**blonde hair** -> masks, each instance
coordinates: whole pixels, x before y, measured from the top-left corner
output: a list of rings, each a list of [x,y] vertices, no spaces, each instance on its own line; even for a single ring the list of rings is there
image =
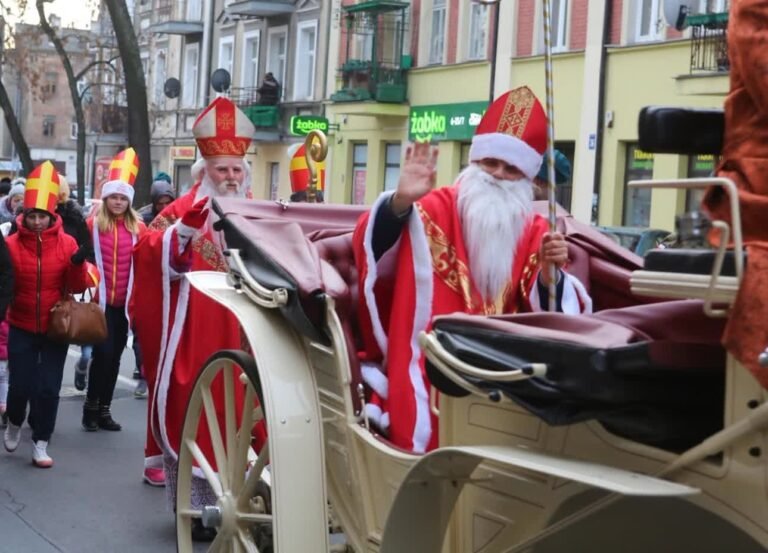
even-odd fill
[[[99,206],[95,215],[95,222],[99,232],[108,232],[112,230],[117,219],[108,209],[105,200]],[[133,234],[138,234],[140,217],[136,210],[130,205],[124,214],[124,222],[127,229]]]
[[[71,192],[70,188],[66,179],[63,175],[59,174],[59,185],[58,204],[64,204],[69,200]]]

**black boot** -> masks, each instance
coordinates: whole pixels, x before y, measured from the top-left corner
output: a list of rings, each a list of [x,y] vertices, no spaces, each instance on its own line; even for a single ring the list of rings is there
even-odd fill
[[[97,403],[86,400],[83,407],[82,427],[89,432],[97,431],[99,427],[99,409]]]
[[[104,430],[113,431],[120,431],[123,427],[112,418],[110,409],[110,405],[100,405],[98,415],[98,427]]]

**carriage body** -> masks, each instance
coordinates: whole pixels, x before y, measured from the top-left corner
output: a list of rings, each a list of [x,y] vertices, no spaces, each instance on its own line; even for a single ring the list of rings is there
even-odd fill
[[[357,552],[458,552],[595,550],[658,551],[761,551],[768,548],[768,475],[765,404],[766,394],[744,367],[728,356],[722,364],[722,430],[711,445],[681,463],[681,451],[695,449],[695,443],[675,451],[613,432],[594,419],[554,426],[507,396],[459,376],[462,359],[442,348],[446,341],[433,340],[430,362],[455,373],[454,383],[474,393],[440,393],[431,406],[440,414],[440,448],[422,457],[397,448],[373,430],[363,415],[364,396],[355,344],[357,282],[351,245],[351,230],[361,211],[355,208],[224,200],[218,205],[230,250],[230,273],[189,274],[193,286],[233,311],[242,325],[253,361],[240,381],[251,390],[245,402],[260,400],[257,410],[268,428],[269,469],[253,461],[254,455],[234,446],[251,428],[245,424],[225,449],[239,452],[228,467],[252,479],[254,465],[271,483],[269,507],[256,509],[249,497],[234,500],[255,510],[242,520],[271,526],[267,548],[249,540],[256,532],[241,534],[230,550],[295,552],[344,550],[328,541],[328,505],[350,548]],[[592,257],[575,242],[570,258],[580,258],[582,278],[591,284],[599,304],[612,307],[648,303],[651,314],[659,297],[706,299],[714,299],[719,306],[733,300],[738,281],[639,271],[632,277],[631,258],[614,264]],[[192,401],[183,436],[194,443],[205,398]],[[187,494],[180,491],[179,517],[190,511]],[[180,489],[192,459],[180,460]],[[593,512],[590,516],[566,526],[567,519]],[[253,494],[254,486],[240,484],[239,492]],[[218,521],[220,533],[230,527]],[[180,551],[188,547],[180,536]],[[573,225],[565,216],[560,224]],[[246,403],[243,414],[254,408]]]

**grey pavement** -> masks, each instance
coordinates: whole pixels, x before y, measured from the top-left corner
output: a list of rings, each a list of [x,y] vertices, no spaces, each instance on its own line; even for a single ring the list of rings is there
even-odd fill
[[[112,415],[124,426],[121,432],[84,432],[80,426],[83,394],[73,388],[74,365],[80,348],[72,347],[68,357],[57,424],[49,449],[56,465],[49,470],[39,469],[31,465],[31,447],[29,429],[24,429],[22,442],[15,453],[9,454],[0,447],[0,553],[40,553],[175,552],[175,532],[173,515],[166,510],[164,490],[145,485],[141,482],[147,401],[132,398],[134,382],[131,378],[134,365],[132,350],[125,349]]]

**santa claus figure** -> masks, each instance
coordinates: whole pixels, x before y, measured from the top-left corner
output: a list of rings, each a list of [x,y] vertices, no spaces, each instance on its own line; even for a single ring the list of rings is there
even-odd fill
[[[197,119],[192,131],[203,158],[193,165],[193,176],[198,180],[188,193],[174,201],[157,216],[135,248],[136,283],[140,283],[134,295],[136,327],[143,354],[150,397],[144,479],[151,484],[168,484],[170,504],[175,504],[175,479],[180,439],[187,403],[197,376],[209,356],[221,349],[241,349],[239,324],[230,312],[191,287],[181,275],[188,271],[227,271],[228,267],[222,253],[222,237],[213,228],[213,215],[209,208],[211,199],[219,197],[247,197],[251,173],[244,158],[255,130],[249,119],[228,99],[219,97]],[[193,478],[192,502],[196,505],[214,505],[217,499],[203,478]],[[214,458],[207,437],[201,436],[198,442],[210,460]],[[196,523],[195,528],[203,532],[201,525]]]
[[[366,407],[368,416],[396,445],[419,453],[437,447],[437,420],[429,410],[429,383],[425,376],[424,360],[416,339],[421,331],[428,329],[433,316],[456,312],[487,315],[548,309],[548,289],[553,267],[556,280],[556,310],[575,314],[591,311],[591,301],[581,282],[562,270],[567,261],[567,247],[562,234],[548,232],[548,221],[533,212],[533,180],[540,168],[546,144],[546,116],[538,100],[526,86],[508,92],[493,103],[479,125],[470,150],[470,165],[458,176],[454,186],[434,189],[437,151],[426,143],[408,146],[396,192],[383,194],[358,224],[355,234],[355,255],[360,270],[361,324],[365,346],[362,356],[364,379],[374,393]]]

